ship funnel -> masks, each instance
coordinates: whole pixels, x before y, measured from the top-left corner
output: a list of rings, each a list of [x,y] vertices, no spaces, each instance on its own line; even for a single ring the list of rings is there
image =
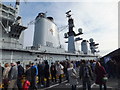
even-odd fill
[[[35,28],[34,26],[35,29],[34,34],[34,38],[33,45],[34,47],[38,47],[38,48],[42,46],[45,47],[59,47],[59,40],[57,27],[55,23],[53,21],[53,17],[46,17],[46,13],[39,13],[35,20]]]
[[[82,50],[84,54],[88,54],[88,41],[87,40],[83,40],[81,43],[81,52]]]

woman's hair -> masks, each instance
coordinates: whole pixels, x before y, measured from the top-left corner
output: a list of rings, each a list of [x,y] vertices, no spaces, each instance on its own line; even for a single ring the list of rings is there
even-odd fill
[[[96,66],[101,66],[101,63],[100,62],[96,62]]]
[[[5,67],[9,67],[9,64],[7,63],[5,63]]]
[[[68,68],[73,68],[73,64],[71,63],[69,63],[68,66]]]

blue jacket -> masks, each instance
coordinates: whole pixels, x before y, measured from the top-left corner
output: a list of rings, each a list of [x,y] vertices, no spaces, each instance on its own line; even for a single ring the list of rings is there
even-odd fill
[[[35,75],[38,75],[38,69],[36,65],[35,65],[30,68],[35,69]]]

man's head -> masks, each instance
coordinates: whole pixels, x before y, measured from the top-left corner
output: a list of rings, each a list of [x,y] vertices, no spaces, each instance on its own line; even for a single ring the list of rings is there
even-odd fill
[[[26,65],[26,69],[30,68],[30,65]]]
[[[12,61],[11,66],[15,66],[16,64],[17,63],[13,62]]]
[[[53,65],[53,62],[50,64]]]
[[[18,64],[16,65],[20,64],[20,61],[15,62]]]
[[[46,59],[45,64],[48,64],[48,61]]]
[[[84,60],[82,60],[82,63],[85,64],[87,62]]]
[[[34,66],[34,63],[32,61],[31,66]]]

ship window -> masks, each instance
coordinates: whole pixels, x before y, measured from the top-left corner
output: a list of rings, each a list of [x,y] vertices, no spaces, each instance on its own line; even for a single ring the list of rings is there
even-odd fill
[[[19,35],[17,35],[17,38],[19,38]]]
[[[2,8],[7,11],[8,11],[8,8],[4,5],[2,5]]]
[[[15,10],[14,10],[10,8],[10,13],[11,11],[14,15],[15,14]]]
[[[13,37],[14,35],[15,34],[10,35]]]
[[[6,13],[7,12],[2,11],[2,15],[5,16],[9,15]]]
[[[14,16],[11,14],[9,14],[9,17],[12,19],[14,19]]]
[[[39,55],[36,56],[39,57]]]
[[[16,30],[17,33],[19,33],[19,30]]]
[[[17,33],[20,34],[22,32],[19,30],[17,30]]]
[[[13,36],[16,37],[18,35]]]

